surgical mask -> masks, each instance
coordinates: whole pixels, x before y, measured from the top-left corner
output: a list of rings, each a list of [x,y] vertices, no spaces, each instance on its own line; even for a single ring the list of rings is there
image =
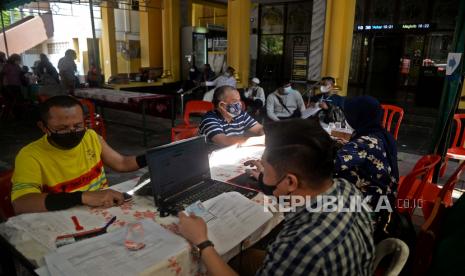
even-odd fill
[[[224,74],[226,77],[230,77],[233,75],[231,73],[227,72]]]
[[[284,91],[284,94],[289,94],[292,90],[291,86],[287,86],[289,87],[285,87],[283,91]]]
[[[328,93],[331,89],[330,85],[324,86],[323,85],[320,87],[320,91],[323,93]]]
[[[286,175],[282,177],[281,177],[279,181],[275,182],[277,183],[273,185],[268,185],[266,184],[262,181],[259,182],[259,188],[264,194],[268,196],[272,196],[274,195],[274,191],[276,190],[278,185],[279,185],[286,176]]]
[[[228,104],[226,107],[226,111],[234,117],[240,115],[242,109],[242,105],[241,102],[239,102],[232,104]]]
[[[73,148],[77,146],[82,140],[86,132],[86,129],[83,129],[83,130],[64,133],[60,133],[49,131],[51,132],[49,136],[48,135],[48,139],[58,146],[59,148],[68,150]]]

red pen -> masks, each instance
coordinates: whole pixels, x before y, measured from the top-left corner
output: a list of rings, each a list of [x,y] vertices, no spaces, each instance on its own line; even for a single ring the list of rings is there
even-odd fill
[[[80,225],[78,218],[76,216],[72,216],[71,218],[75,226],[75,230],[78,231],[84,230],[84,227]]]

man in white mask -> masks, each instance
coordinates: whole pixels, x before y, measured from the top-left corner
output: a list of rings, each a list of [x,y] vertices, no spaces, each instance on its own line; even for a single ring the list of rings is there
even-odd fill
[[[300,118],[302,113],[305,109],[305,105],[302,96],[299,91],[293,90],[290,81],[285,81],[283,85],[274,92],[268,96],[266,103],[266,108],[268,117],[273,121],[277,121],[294,118]]]
[[[230,66],[226,69],[226,70],[223,75],[221,75],[214,80],[210,82],[210,81],[203,83],[204,86],[213,87],[215,88],[210,90],[211,91],[206,92],[203,98],[204,101],[210,101],[210,103],[213,99],[213,94],[215,89],[222,86],[230,86],[236,88],[236,80],[234,76],[235,69]]]
[[[343,111],[345,98],[338,95],[334,87],[335,81],[333,77],[323,77],[321,81],[320,91],[321,93],[317,95],[310,98],[310,103],[311,107],[319,106],[322,110],[316,114],[322,123],[323,122],[327,124],[339,122],[344,124],[345,118]]]
[[[320,91],[321,93],[312,97],[309,101],[313,104],[318,104],[323,110],[327,110],[330,106],[328,104],[336,106],[342,109],[344,104],[344,98],[338,95],[336,90],[334,89],[335,81],[334,77],[323,77],[321,81]]]

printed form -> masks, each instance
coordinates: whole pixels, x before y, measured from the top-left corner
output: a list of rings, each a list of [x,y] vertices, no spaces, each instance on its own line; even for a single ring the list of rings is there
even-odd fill
[[[51,276],[66,275],[76,276],[77,275],[107,275],[111,276],[122,275],[137,275],[167,259],[178,254],[184,250],[188,250],[189,246],[185,239],[170,232],[151,220],[143,220],[144,236],[143,241],[146,245],[143,249],[136,251],[130,251],[124,245],[127,227],[90,239],[85,240],[59,248],[56,252],[45,257],[46,263]]]

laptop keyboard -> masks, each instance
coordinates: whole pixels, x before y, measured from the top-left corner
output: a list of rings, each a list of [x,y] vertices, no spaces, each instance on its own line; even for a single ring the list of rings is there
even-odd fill
[[[178,201],[175,207],[176,211],[182,210],[186,207],[193,203],[198,201],[202,201],[202,202],[226,192],[236,191],[242,194],[248,198],[253,198],[257,193],[257,192],[245,189],[240,188],[226,183],[213,180],[206,185],[196,191],[192,191],[189,195]]]

